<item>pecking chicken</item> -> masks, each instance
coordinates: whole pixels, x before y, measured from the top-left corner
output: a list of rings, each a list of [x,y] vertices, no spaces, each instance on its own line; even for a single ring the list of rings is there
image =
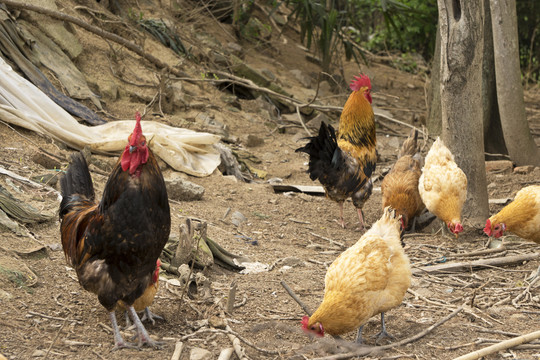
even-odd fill
[[[540,185],[532,185],[522,189],[516,194],[515,199],[498,213],[487,219],[484,231],[488,236],[500,237],[507,230],[512,232],[524,239],[528,239],[540,244]]]
[[[322,123],[317,136],[311,137],[306,145],[297,149],[296,152],[306,152],[309,156],[309,165],[308,170],[311,180],[318,179],[325,189],[326,195],[340,205],[340,226],[345,227],[343,215],[343,205],[345,200],[351,196],[354,205],[357,209],[361,230],[364,226],[362,207],[372,193],[371,173],[375,170],[377,157],[374,115],[371,105],[371,83],[368,76],[363,74],[354,78],[350,85],[352,92],[344,106],[340,119],[339,128],[337,136],[332,126]]]
[[[409,225],[409,221],[413,221],[411,229],[413,232],[416,218],[425,207],[419,193],[418,186],[422,165],[422,159],[418,151],[417,142],[418,132],[414,128],[410,135],[404,142],[398,155],[398,159],[390,171],[383,180],[381,185],[383,209],[389,206],[395,210],[397,214],[402,216],[402,224],[403,230],[407,229]]]
[[[381,313],[382,330],[378,338],[389,336],[386,330],[384,319],[384,312],[400,305],[411,282],[411,270],[409,260],[401,246],[400,233],[400,219],[396,216],[395,211],[387,207],[384,211],[383,215],[360,239],[357,243],[342,253],[328,268],[325,278],[325,289],[323,301],[316,311],[309,317],[305,316],[302,320],[302,328],[307,332],[323,337],[325,332],[331,335],[338,335],[347,333],[359,327],[357,342],[362,343],[362,326],[373,316]]]
[[[136,312],[144,311],[143,317],[141,319],[141,323],[148,319],[154,326],[156,318],[163,320],[163,318],[155,314],[150,311],[149,307],[152,303],[157,292],[159,285],[159,273],[161,262],[158,257],[155,270],[152,274],[151,280],[144,292],[139,298],[137,298],[133,304],[133,306]],[[125,311],[125,315],[127,327],[131,326],[126,304],[120,299],[117,304],[119,309]]]
[[[115,349],[135,346],[125,342],[120,334],[116,320],[115,311],[118,301],[124,302],[136,327],[139,341],[138,347],[145,345],[159,347],[158,343],[151,339],[139,318],[133,305],[136,300],[141,297],[152,281],[152,275],[155,271],[158,258],[168,238],[171,220],[166,188],[163,177],[156,160],[147,145],[146,139],[142,132],[140,114],[137,112],[135,129],[128,139],[128,143],[108,179],[100,202],[96,203],[92,180],[85,160],[81,153],[73,154],[70,166],[61,180],[62,199],[59,213],[61,221],[61,239],[67,262],[75,269],[80,283],[84,289],[97,294],[99,301],[109,312],[114,332]]]
[[[425,157],[425,162],[419,182],[418,190],[427,209],[445,223],[450,231],[457,237],[459,233],[463,231],[463,227],[461,223],[461,213],[467,194],[467,179],[465,174],[457,165],[452,154],[438,137]]]

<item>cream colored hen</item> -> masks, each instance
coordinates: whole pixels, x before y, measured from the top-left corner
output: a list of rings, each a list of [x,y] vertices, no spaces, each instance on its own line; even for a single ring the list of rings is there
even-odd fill
[[[449,230],[457,236],[463,229],[461,222],[461,213],[467,194],[467,179],[465,174],[457,165],[454,160],[454,156],[439,138],[436,139],[428,153],[425,159],[425,164],[422,170],[422,174],[419,180],[419,193],[427,209],[441,220],[448,226]]]
[[[302,327],[306,332],[321,336],[326,332],[331,335],[338,335],[347,333],[360,327],[357,338],[357,342],[361,342],[361,327],[374,315],[381,314],[382,330],[378,337],[389,336],[386,332],[384,320],[384,312],[400,305],[411,282],[411,270],[409,260],[401,246],[400,233],[400,217],[396,217],[395,211],[387,207],[382,217],[360,238],[358,242],[341,254],[328,268],[325,279],[325,291],[323,300],[320,306],[309,318],[305,316],[302,320]]]

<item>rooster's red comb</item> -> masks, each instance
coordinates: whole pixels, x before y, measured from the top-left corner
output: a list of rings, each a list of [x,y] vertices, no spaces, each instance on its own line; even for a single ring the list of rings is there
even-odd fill
[[[161,265],[161,262],[159,258],[158,257],[156,264],[156,268],[159,269]]]
[[[487,219],[486,221],[486,225],[484,229],[484,231],[488,236],[492,236],[492,232],[491,223],[490,219]]]
[[[135,115],[136,123],[135,127],[131,136],[129,145],[133,146],[137,146],[138,140],[142,134],[141,120],[141,116],[139,112],[137,111]]]
[[[365,87],[369,87],[367,88],[371,90],[371,83],[370,79],[367,75],[363,74],[358,75],[360,76],[354,76],[354,78],[351,82],[350,85],[350,89],[353,91],[357,91],[361,89],[359,88]]]

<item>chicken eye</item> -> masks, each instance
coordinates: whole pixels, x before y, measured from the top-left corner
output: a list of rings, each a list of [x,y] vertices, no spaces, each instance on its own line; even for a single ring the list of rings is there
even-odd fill
[[[315,331],[313,330],[315,330],[315,326],[311,326],[311,330]]]

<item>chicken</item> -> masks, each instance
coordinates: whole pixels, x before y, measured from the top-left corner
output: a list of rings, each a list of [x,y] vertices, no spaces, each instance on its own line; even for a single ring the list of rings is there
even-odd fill
[[[400,219],[396,216],[395,211],[387,207],[382,216],[360,239],[357,243],[342,253],[328,268],[325,278],[325,289],[323,301],[316,311],[309,317],[305,316],[302,320],[302,326],[305,331],[323,337],[325,332],[331,335],[338,335],[347,333],[359,327],[357,342],[362,343],[361,328],[372,316],[381,313],[382,330],[378,337],[388,336],[384,321],[384,312],[400,305],[411,282],[411,270],[409,260],[401,246],[400,237]]]
[[[506,230],[516,234],[521,238],[534,241],[540,245],[540,185],[532,185],[522,189],[516,194],[515,199],[498,213],[487,219],[484,231],[488,236],[493,236],[497,238],[503,235]]]
[[[143,317],[141,318],[141,322],[144,322],[146,320],[150,321],[154,326],[155,322],[155,319],[159,319],[163,320],[163,318],[155,314],[150,311],[149,306],[151,305],[156,294],[159,286],[159,273],[161,262],[158,257],[155,270],[152,275],[151,281],[144,292],[133,304],[133,306],[136,312],[144,311]],[[126,304],[121,300],[118,301],[118,306],[120,309],[125,311],[126,324],[127,328],[131,326]]]
[[[135,346],[124,341],[119,331],[115,314],[115,309],[119,300],[125,303],[137,329],[138,346],[147,345],[156,348],[159,344],[150,338],[133,307],[135,300],[141,297],[151,282],[152,274],[155,270],[157,260],[169,236],[171,219],[165,183],[157,162],[149,148],[142,132],[140,114],[136,113],[136,126],[120,158],[109,176],[100,202],[96,203],[92,181],[87,164],[81,153],[73,154],[70,166],[61,180],[62,199],[59,213],[61,221],[60,227],[62,244],[67,261],[74,269],[83,288],[96,294],[100,303],[109,313],[114,333],[115,349]]]
[[[352,92],[344,106],[340,119],[339,130],[337,136],[332,126],[322,123],[317,136],[311,137],[306,145],[297,149],[296,152],[306,152],[309,156],[309,163],[308,170],[311,180],[318,179],[325,189],[326,195],[340,205],[340,225],[345,228],[343,213],[343,205],[345,200],[351,196],[354,205],[357,209],[361,230],[364,226],[362,207],[371,194],[373,186],[370,176],[375,169],[377,159],[374,115],[371,105],[371,81],[367,75],[356,76],[349,86]]]
[[[416,218],[425,207],[419,193],[418,186],[422,165],[422,159],[418,151],[417,142],[418,132],[414,128],[410,135],[404,142],[398,155],[398,159],[390,171],[385,177],[381,185],[383,209],[389,206],[395,209],[396,213],[402,217],[402,224],[403,230],[407,229],[409,225],[409,221],[413,220],[412,227],[413,232]]]
[[[418,189],[421,197],[427,209],[445,223],[450,231],[457,237],[459,233],[463,231],[463,227],[461,223],[461,213],[467,194],[467,179],[465,174],[457,165],[452,154],[438,137],[425,157],[425,164],[422,170],[422,175],[420,176]]]

